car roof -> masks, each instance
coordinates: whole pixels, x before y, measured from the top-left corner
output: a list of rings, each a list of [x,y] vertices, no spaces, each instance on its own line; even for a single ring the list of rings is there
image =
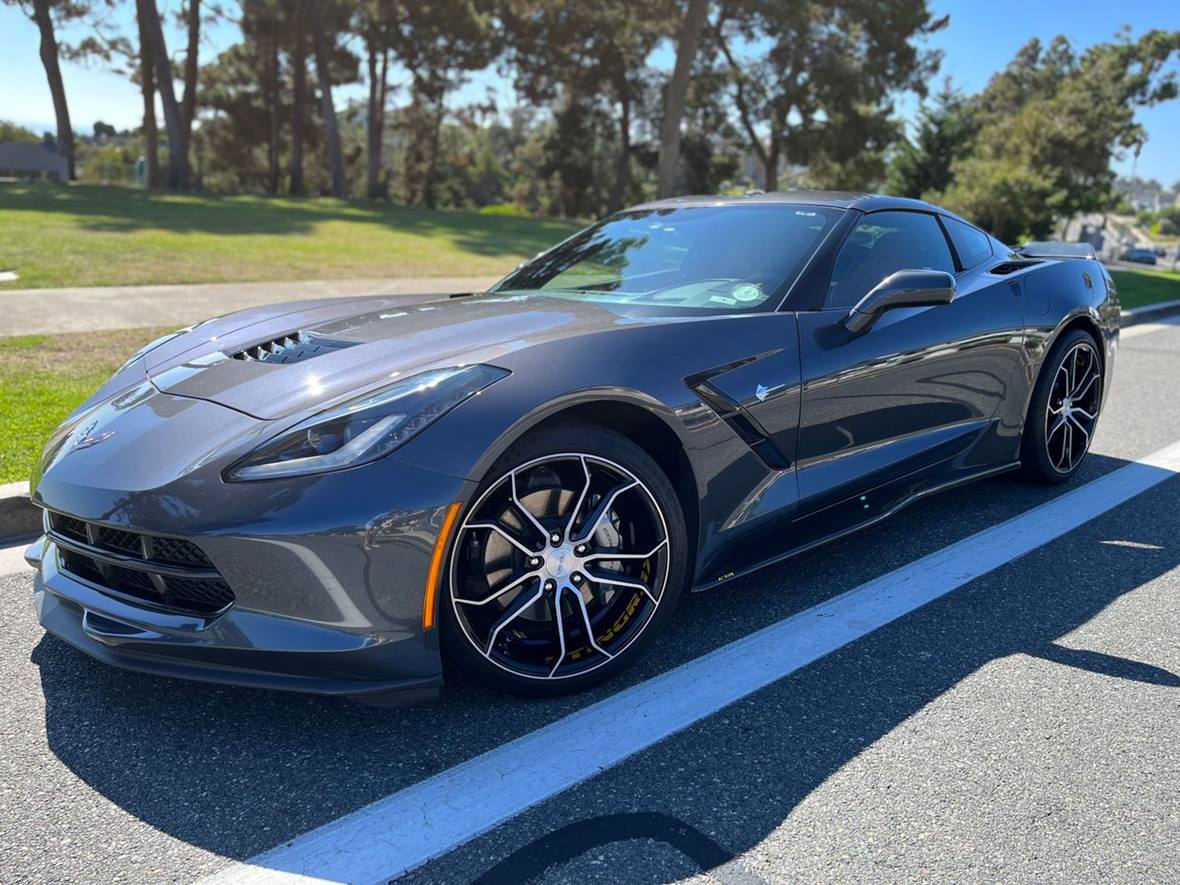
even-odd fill
[[[891,209],[927,211],[958,219],[957,215],[933,204],[921,200],[869,193],[819,190],[794,190],[769,192],[753,191],[737,196],[702,195],[681,196],[644,203],[630,208],[646,210],[650,209],[705,206],[763,204],[789,204],[826,206],[870,212]]]

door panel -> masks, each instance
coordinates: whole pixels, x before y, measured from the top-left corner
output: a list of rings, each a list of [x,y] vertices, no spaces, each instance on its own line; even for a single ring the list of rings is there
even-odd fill
[[[1004,281],[981,271],[959,275],[957,297],[948,305],[888,310],[869,331],[854,336],[841,323],[847,312],[843,308],[800,314],[802,374],[801,415],[797,460],[801,510],[814,509],[945,460],[968,449],[987,432],[1017,369],[1023,336],[1022,311],[1018,296]]]

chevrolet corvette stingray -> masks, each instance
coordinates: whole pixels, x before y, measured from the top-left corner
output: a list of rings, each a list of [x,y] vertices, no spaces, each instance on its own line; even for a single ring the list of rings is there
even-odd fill
[[[25,554],[37,569],[34,601],[44,629],[100,660],[129,669],[193,679],[399,703],[433,695],[453,667],[509,692],[542,696],[581,689],[620,672],[672,621],[680,594],[720,584],[887,516],[921,495],[1018,468],[1036,482],[1068,481],[1087,453],[1109,385],[1118,336],[1119,297],[1102,264],[1071,249],[1016,252],[959,217],[925,202],[871,195],[799,192],[668,199],[622,211],[536,256],[485,292],[448,296],[343,298],[255,308],[210,320],[152,343],[135,355],[51,436],[32,484],[34,502],[44,509],[44,535]]]

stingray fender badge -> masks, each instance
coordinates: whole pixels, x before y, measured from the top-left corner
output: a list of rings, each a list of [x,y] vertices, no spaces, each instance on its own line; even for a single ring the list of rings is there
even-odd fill
[[[77,451],[89,448],[94,446],[109,439],[115,435],[116,431],[111,430],[96,434],[92,432],[97,424],[97,422],[93,422],[86,429],[81,436],[71,447],[71,451]]]

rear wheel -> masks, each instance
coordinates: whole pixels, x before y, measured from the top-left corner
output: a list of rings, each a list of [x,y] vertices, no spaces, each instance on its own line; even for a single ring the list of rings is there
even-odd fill
[[[1066,481],[1078,470],[1090,446],[1096,427],[1102,396],[1102,368],[1095,340],[1084,331],[1075,328],[1057,341],[1046,360],[1035,388],[1024,430],[1021,459],[1025,474],[1038,481],[1054,484]]]
[[[451,552],[443,623],[445,647],[453,661],[497,688],[525,695],[554,695],[576,691],[602,681],[634,661],[670,617],[685,580],[686,533],[681,509],[668,478],[642,449],[616,433],[592,424],[546,431],[517,444],[492,469],[464,515]]]

